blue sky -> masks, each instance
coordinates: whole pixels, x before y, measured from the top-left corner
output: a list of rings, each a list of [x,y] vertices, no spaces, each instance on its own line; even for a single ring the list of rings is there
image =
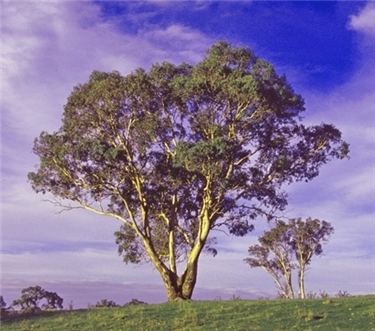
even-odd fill
[[[172,24],[187,26],[197,30],[214,39],[224,39],[234,43],[241,44],[252,47],[256,52],[274,63],[293,66],[296,70],[306,72],[305,82],[318,89],[329,88],[346,80],[354,70],[358,53],[356,45],[356,34],[354,30],[347,30],[348,16],[363,7],[363,3],[359,2],[214,2],[205,2],[199,3],[185,2],[179,5],[171,5],[161,4],[156,12],[154,3],[140,3],[120,3],[116,5],[109,3],[99,3],[104,12],[104,16],[108,18],[116,18],[121,20],[121,28],[126,32],[136,32],[148,26],[156,26],[166,28]],[[127,15],[133,15],[138,18],[132,24],[127,24]]]
[[[351,159],[329,163],[312,183],[288,186],[290,201],[286,216],[312,216],[330,221],[335,226],[335,233],[326,247],[324,256],[314,260],[306,281],[307,290],[317,291],[321,289],[333,293],[341,289],[357,294],[375,292],[375,224],[375,154],[375,18],[375,4],[363,2],[218,2],[192,1],[186,2],[145,1],[137,2],[2,2],[1,21],[1,126],[2,224],[1,233],[2,293],[8,303],[19,294],[21,288],[38,283],[61,294],[67,303],[72,300],[80,307],[105,297],[122,303],[134,297],[150,302],[165,301],[164,290],[157,274],[149,265],[125,266],[117,255],[112,233],[120,226],[114,221],[77,211],[59,214],[58,210],[33,193],[26,180],[27,173],[39,162],[31,152],[33,140],[43,130],[53,131],[59,127],[64,104],[74,85],[86,81],[92,70],[117,71],[126,74],[138,67],[149,67],[153,62],[164,61],[197,63],[212,43],[220,39],[251,48],[260,56],[273,63],[280,74],[285,74],[297,92],[305,98],[307,108],[304,121],[308,124],[326,122],[336,124],[351,145]],[[227,298],[234,294],[246,298],[276,294],[270,278],[260,270],[251,270],[242,262],[248,247],[265,228],[265,224],[257,223],[255,232],[245,238],[238,239],[221,236],[219,242],[219,255],[215,258],[203,257],[195,295],[197,299]]]

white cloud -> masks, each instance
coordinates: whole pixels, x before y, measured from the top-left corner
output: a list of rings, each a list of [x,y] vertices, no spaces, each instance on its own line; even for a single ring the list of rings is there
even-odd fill
[[[350,18],[350,27],[355,30],[366,33],[367,34],[375,36],[375,4],[371,2],[368,2],[366,6],[356,15],[352,15]]]
[[[3,91],[2,106],[5,110],[6,120],[18,130],[23,130],[24,139],[29,141],[43,129],[48,130],[57,128],[65,100],[73,86],[86,80],[93,70],[111,71],[115,69],[125,74],[139,66],[149,66],[152,62],[168,59],[175,62],[197,60],[210,42],[209,38],[194,30],[184,26],[176,25],[155,30],[144,30],[132,35],[121,32],[118,22],[106,21],[101,18],[98,6],[87,2],[8,2],[3,4],[2,41],[2,79]]]

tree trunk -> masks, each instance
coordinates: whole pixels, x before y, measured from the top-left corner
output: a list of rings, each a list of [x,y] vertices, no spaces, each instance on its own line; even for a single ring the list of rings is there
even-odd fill
[[[186,266],[183,273],[179,278],[177,271],[174,253],[174,236],[173,232],[169,239],[170,249],[169,247],[170,255],[169,268],[160,260],[155,251],[150,240],[144,237],[144,242],[146,250],[152,261],[155,267],[159,272],[163,281],[166,291],[168,301],[185,300],[191,299],[197,278],[199,256],[205,244],[209,231],[210,222],[206,212],[202,219],[202,223],[201,228],[198,233],[198,237],[188,256]]]
[[[198,266],[198,257],[197,259],[187,265],[186,269],[182,278],[182,290],[183,296],[189,299],[191,299],[196,282],[197,278]]]
[[[164,285],[166,289],[167,298],[168,302],[172,302],[180,300],[186,300],[191,298],[185,298],[182,292],[181,287],[172,286],[171,284],[164,283]]]
[[[171,302],[179,300],[189,300],[191,299],[196,282],[197,279],[198,261],[194,261],[192,264],[188,264],[184,273],[181,277],[178,277],[176,273],[172,272],[162,274],[162,278],[166,291],[168,301]]]
[[[300,268],[302,269],[299,272],[299,291],[300,297],[301,299],[305,299],[305,294],[304,277],[304,268]]]
[[[292,278],[291,273],[288,273],[287,278],[288,297],[291,299],[294,299],[294,292],[292,282]]]
[[[186,268],[180,278],[177,273],[170,270],[160,272],[166,291],[168,301],[185,300],[191,300],[197,278],[198,268],[198,264],[199,256],[203,246],[197,245],[190,255],[187,262]]]

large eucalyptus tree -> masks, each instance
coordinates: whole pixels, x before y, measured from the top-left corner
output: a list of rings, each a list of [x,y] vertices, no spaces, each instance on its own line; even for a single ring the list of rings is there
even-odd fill
[[[258,58],[248,49],[234,47],[222,42],[212,46],[203,60],[195,65],[154,64],[149,71],[139,69],[123,77],[118,73],[93,72],[88,82],[75,87],[66,104],[60,129],[52,134],[44,132],[35,141],[34,151],[40,158],[39,168],[28,175],[35,192],[50,193],[62,203],[67,200],[73,201],[76,205],[98,214],[113,217],[123,224],[116,237],[125,261],[135,263],[146,260],[152,263],[160,274],[166,288],[169,300],[191,298],[197,278],[199,256],[207,246],[211,230],[225,226],[232,234],[242,236],[252,230],[251,220],[270,211],[285,208],[287,197],[282,187],[284,183],[311,179],[318,175],[320,166],[332,159],[346,157],[349,148],[341,139],[340,131],[328,124],[306,127],[299,122],[304,106],[303,99],[292,90],[285,78],[277,75],[270,64]]]

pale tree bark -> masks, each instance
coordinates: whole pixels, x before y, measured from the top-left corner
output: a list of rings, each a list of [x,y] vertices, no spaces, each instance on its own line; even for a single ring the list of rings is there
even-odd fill
[[[205,187],[202,207],[198,217],[199,223],[199,227],[197,235],[190,251],[188,254],[185,268],[180,277],[178,274],[175,250],[175,231],[177,227],[173,220],[171,220],[162,212],[162,216],[169,226],[168,245],[168,260],[169,268],[162,262],[153,249],[152,242],[145,237],[143,239],[147,254],[150,256],[152,262],[161,275],[166,291],[168,301],[183,300],[187,300],[191,299],[197,279],[199,258],[202,251],[207,240],[212,220],[210,213],[210,209],[212,204],[211,194],[209,188],[211,183],[208,177],[207,182]]]
[[[293,299],[295,297],[292,283],[292,277],[291,272],[288,272],[285,278],[286,278],[287,287],[288,291],[288,298]]]
[[[273,270],[263,266],[262,268],[268,273],[270,274],[273,279],[275,284],[278,289],[281,296],[285,298],[289,298],[289,292],[287,286],[282,281],[280,278],[280,275],[279,275]]]
[[[172,270],[169,268],[157,268],[162,278],[166,291],[168,301],[183,300],[187,300],[191,299],[196,282],[197,278],[198,270],[198,263],[199,257],[204,245],[207,236],[200,239],[196,244],[191,251],[187,261],[185,269],[181,276],[178,275],[177,270]]]
[[[304,299],[305,299],[306,296],[305,291],[305,275],[306,267],[311,259],[313,252],[314,251],[310,250],[306,251],[300,243],[297,243],[297,247],[298,271],[298,278],[299,294],[299,298]]]
[[[292,282],[292,276],[291,269],[289,261],[285,258],[284,254],[281,249],[280,252],[276,252],[276,255],[278,259],[280,265],[282,269],[282,273],[284,277],[285,284],[286,290],[286,297],[292,299],[294,298],[294,292]]]
[[[305,299],[305,286],[304,281],[305,271],[305,267],[302,263],[302,266],[300,266],[300,269],[298,273],[299,289],[299,296],[301,299]]]

